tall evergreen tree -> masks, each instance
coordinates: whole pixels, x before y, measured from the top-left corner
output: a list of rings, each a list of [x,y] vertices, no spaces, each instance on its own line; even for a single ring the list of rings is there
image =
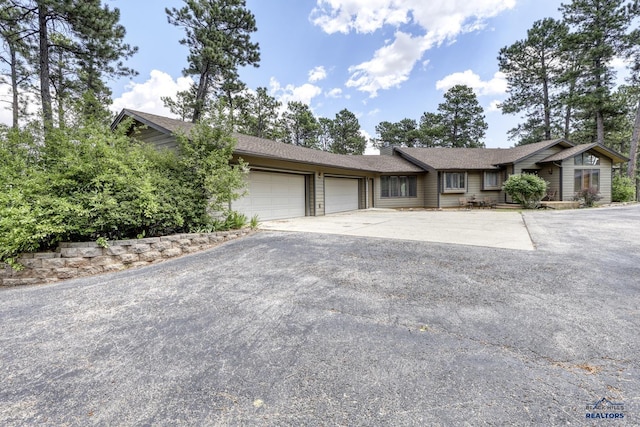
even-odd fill
[[[561,125],[553,122],[553,118],[559,118],[556,99],[557,94],[558,80],[564,68],[562,44],[568,33],[568,26],[551,18],[545,18],[534,23],[532,28],[528,30],[526,39],[518,41],[500,50],[498,58],[500,71],[505,74],[508,84],[508,97],[501,105],[503,114],[524,114],[526,121],[508,132],[513,137],[519,137],[519,145],[551,139],[553,135],[557,134]]]
[[[269,139],[278,139],[280,132],[278,126],[279,115],[278,110],[282,104],[274,98],[269,95],[265,87],[258,87],[255,93],[250,93],[246,94],[242,107],[241,118],[239,127],[239,131],[246,134]]]
[[[0,50],[0,63],[4,64],[8,69],[3,74],[8,76],[11,89],[12,99],[9,107],[12,112],[12,128],[17,129],[19,125],[19,118],[23,115],[26,108],[21,102],[21,93],[26,91],[26,87],[29,80],[33,76],[33,71],[29,68],[27,59],[29,54],[28,47],[23,36],[24,26],[16,8],[12,8],[7,0],[0,0],[0,43],[4,49]]]
[[[330,151],[337,154],[353,154],[360,155],[364,153],[366,146],[366,138],[361,135],[359,122],[355,114],[346,109],[342,109],[335,117],[330,127],[330,133],[332,142]]]
[[[438,114],[430,112],[424,112],[420,119],[419,130],[420,146],[425,147],[435,147],[439,145],[443,138],[444,130],[442,122],[442,117]]]
[[[54,99],[58,104],[57,110],[59,121],[64,121],[60,112],[78,106],[81,115],[106,117],[106,106],[110,101],[110,92],[104,80],[109,77],[133,75],[134,71],[124,66],[122,61],[135,53],[136,49],[124,43],[125,30],[119,23],[119,9],[110,10],[108,6],[102,6],[100,0],[89,0],[82,2],[62,0],[35,1],[31,0],[4,1],[0,21],[8,16],[12,29],[20,25],[18,41],[29,48],[31,52],[23,54],[23,58],[31,62],[39,77],[38,83],[44,126],[46,132],[54,126]],[[85,108],[92,102],[92,108]]]
[[[483,139],[488,126],[484,118],[483,109],[480,105],[475,94],[471,88],[465,85],[455,85],[444,94],[445,101],[438,106],[438,112],[442,129],[442,138],[438,144],[444,147],[484,147]]]
[[[404,118],[398,122],[392,123],[393,122],[384,121],[378,124],[375,129],[378,136],[373,142],[376,148],[380,148],[388,146],[411,147],[420,146],[420,131],[417,123],[415,119]]]
[[[251,42],[251,34],[257,30],[254,15],[247,9],[245,0],[185,0],[186,5],[181,8],[165,9],[169,23],[185,29],[186,37],[179,42],[189,48],[189,54],[187,60],[188,66],[182,71],[185,75],[194,77],[196,86],[191,117],[193,122],[197,122],[202,116],[208,98],[216,91],[229,92],[230,86],[223,90],[223,84],[232,76],[237,76],[237,69],[242,66],[250,65],[257,66],[260,59],[259,44]]]
[[[318,145],[321,151],[331,151],[331,149],[333,142],[332,134],[333,120],[329,118],[324,117],[320,117],[318,120],[319,129],[318,134]]]
[[[111,91],[107,84],[105,79],[132,76],[138,75],[136,71],[124,65],[123,60],[129,58],[137,52],[137,47],[133,47],[124,41],[126,33],[125,27],[120,24],[120,9],[110,9],[108,5],[101,5],[101,0],[85,0],[75,4],[69,18],[75,30],[76,40],[76,53],[78,66],[79,94],[82,98],[80,113],[84,118],[107,119],[110,115],[107,108],[111,101]]]
[[[567,49],[577,53],[580,60],[580,71],[577,82],[582,88],[577,107],[583,111],[583,118],[592,121],[594,130],[592,141],[605,144],[605,127],[606,117],[616,109],[611,108],[610,101],[615,75],[611,62],[615,56],[623,57],[628,56],[630,49],[640,41],[629,36],[636,33],[631,31],[632,22],[638,16],[636,8],[628,8],[627,0],[574,0],[568,4],[563,4],[560,8],[565,22],[572,31],[568,38]]]
[[[283,115],[281,122],[283,132],[282,141],[289,144],[318,149],[318,142],[319,124],[313,113],[308,105],[297,101],[288,102],[287,110]]]

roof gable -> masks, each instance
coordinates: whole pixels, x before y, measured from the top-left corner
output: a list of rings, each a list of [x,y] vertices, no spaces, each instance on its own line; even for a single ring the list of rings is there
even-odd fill
[[[540,161],[537,163],[545,163],[561,161],[575,156],[590,150],[594,151],[611,159],[615,163],[622,163],[630,160],[628,158],[612,150],[605,146],[595,143],[589,144],[582,144],[563,150]]]

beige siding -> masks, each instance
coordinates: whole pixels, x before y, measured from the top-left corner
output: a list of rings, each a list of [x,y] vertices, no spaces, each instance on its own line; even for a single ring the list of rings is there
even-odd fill
[[[517,174],[521,173],[523,169],[541,169],[541,166],[536,164],[538,162],[562,150],[562,148],[558,146],[554,146],[533,155],[515,164],[513,173]]]
[[[438,173],[434,171],[435,172],[430,172],[424,175],[424,206],[430,208],[438,208],[438,199]]]
[[[560,180],[562,169],[554,165],[550,164],[545,164],[539,174],[539,176],[548,182],[548,191],[555,191],[555,199],[559,201],[560,195]],[[551,171],[551,173],[548,172]]]
[[[162,133],[154,129],[150,128],[143,128],[136,132],[133,136],[137,139],[144,142],[152,144],[159,150],[168,149],[173,150],[177,148],[178,146],[175,136]]]
[[[467,195],[471,197],[482,197],[482,192],[483,178],[484,172],[471,171],[467,173]]]
[[[460,198],[474,198],[481,199],[490,198],[499,203],[504,202],[504,196],[501,190],[483,190],[484,171],[467,171],[467,187],[465,192],[455,193],[440,193],[440,207],[445,208],[454,208],[460,206]]]
[[[419,208],[424,207],[424,191],[425,185],[424,175],[417,175],[417,197],[403,197],[381,198],[381,183],[380,176],[376,177],[374,186],[375,190],[375,198],[374,205],[379,208]],[[410,174],[404,174],[401,176],[406,176]]]
[[[574,158],[565,159],[562,164],[562,185],[563,189],[562,194],[562,200],[569,201],[573,200],[575,194],[574,181],[575,176],[574,173],[576,169],[596,169],[600,170],[600,194],[602,198],[598,203],[611,203],[612,163],[610,159],[599,154],[595,153],[600,159],[600,165],[594,166],[574,165]]]

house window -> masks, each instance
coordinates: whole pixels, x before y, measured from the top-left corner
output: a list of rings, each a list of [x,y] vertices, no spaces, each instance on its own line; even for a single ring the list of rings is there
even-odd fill
[[[466,192],[466,172],[443,172],[443,182],[444,192]]]
[[[574,191],[577,192],[594,187],[595,189],[599,191],[600,171],[599,169],[576,169],[574,172]]]
[[[574,157],[574,165],[595,166],[600,165],[600,161],[599,157],[589,153],[582,153]]]
[[[501,173],[498,171],[485,171],[484,176],[483,189],[488,190],[496,190],[500,189],[501,179]]]
[[[381,197],[388,198],[413,197],[417,197],[417,176],[381,176]]]

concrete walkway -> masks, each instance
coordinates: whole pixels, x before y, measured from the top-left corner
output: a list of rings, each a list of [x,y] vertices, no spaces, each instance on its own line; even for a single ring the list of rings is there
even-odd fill
[[[417,211],[400,211],[388,209],[368,209],[314,217],[303,217],[290,219],[266,221],[260,224],[260,228],[264,230],[306,232],[420,241],[468,245],[523,250],[535,250],[522,216],[520,212],[508,212],[485,209],[467,210],[432,211],[423,210]]]

